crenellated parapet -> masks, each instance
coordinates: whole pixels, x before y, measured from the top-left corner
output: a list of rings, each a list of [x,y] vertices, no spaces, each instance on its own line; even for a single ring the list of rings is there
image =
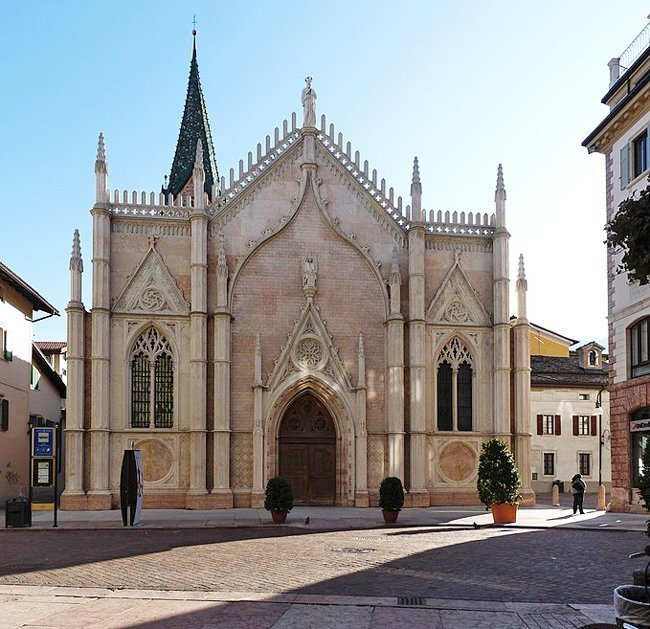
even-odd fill
[[[207,212],[211,215],[215,215],[229,205],[253,184],[258,178],[269,170],[279,159],[283,155],[297,143],[300,138],[300,132],[297,126],[296,113],[292,112],[289,120],[285,119],[280,127],[275,127],[272,142],[270,134],[266,136],[264,149],[261,143],[257,145],[254,159],[252,150],[248,152],[246,168],[243,160],[239,160],[237,175],[234,168],[230,168],[228,184],[226,188],[226,177],[221,177],[221,194],[210,207]]]
[[[485,238],[493,235],[499,222],[498,215],[479,211],[448,211],[417,208],[417,218],[410,205],[404,204],[402,196],[396,194],[393,187],[388,187],[384,178],[379,178],[376,169],[371,169],[367,160],[362,160],[360,154],[326,118],[324,114],[320,116],[320,127],[315,136],[324,150],[356,183],[372,200],[377,207],[406,234],[414,223],[422,224],[428,234]],[[204,192],[204,202],[209,218],[216,217],[242,197],[261,177],[272,169],[286,153],[302,142],[303,134],[297,124],[296,112],[289,116],[267,136],[264,144],[258,143],[255,151],[249,151],[246,160],[240,159],[237,168],[230,168],[228,177],[221,177],[220,186],[213,184],[210,204],[208,195]],[[115,216],[188,220],[190,216],[190,210],[195,207],[192,196],[180,194],[175,196],[168,192],[141,192],[115,189],[112,194],[107,192],[110,211]],[[502,205],[497,203],[497,211]]]

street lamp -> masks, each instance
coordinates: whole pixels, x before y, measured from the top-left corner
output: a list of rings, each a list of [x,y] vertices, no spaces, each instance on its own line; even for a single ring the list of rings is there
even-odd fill
[[[598,501],[598,509],[605,509],[605,494],[604,487],[602,483],[602,456],[603,446],[610,440],[611,436],[610,430],[606,429],[603,432],[602,425],[602,420],[604,412],[602,406],[602,388],[597,395],[594,412],[594,415],[598,416],[599,426],[599,478]]]

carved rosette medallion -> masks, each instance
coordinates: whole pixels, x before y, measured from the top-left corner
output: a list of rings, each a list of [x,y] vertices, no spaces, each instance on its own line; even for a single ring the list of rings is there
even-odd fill
[[[464,323],[469,321],[470,317],[467,309],[465,306],[460,300],[455,298],[450,301],[445,309],[444,318],[448,321],[454,323]]]
[[[142,310],[151,311],[161,311],[165,305],[165,301],[160,291],[154,286],[150,286],[144,289],[138,301],[138,305]]]
[[[440,451],[438,457],[439,470],[441,475],[448,481],[460,483],[461,482],[467,482],[475,473],[478,463],[478,458],[476,453],[470,445],[459,441],[452,441],[443,446]]]
[[[153,483],[165,480],[172,473],[173,469],[174,456],[168,445],[158,440],[152,439],[146,439],[135,444],[141,453],[142,459],[144,481]]]
[[[315,336],[308,336],[301,339],[297,344],[293,353],[293,361],[298,368],[302,370],[317,370],[322,368],[327,357],[325,354],[321,341]]]

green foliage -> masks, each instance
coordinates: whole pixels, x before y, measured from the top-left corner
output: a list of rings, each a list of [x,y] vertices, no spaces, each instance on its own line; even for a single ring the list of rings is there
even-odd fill
[[[386,477],[381,483],[379,490],[380,498],[379,505],[382,510],[399,511],[403,507],[404,501],[404,492],[402,483],[400,479],[396,477]]]
[[[520,491],[521,481],[514,457],[506,443],[496,438],[493,438],[483,443],[479,461],[477,488],[480,500],[488,507],[493,504],[508,503],[513,504],[522,497]]]
[[[293,507],[293,496],[290,484],[286,479],[279,477],[272,477],[267,483],[265,494],[265,499],[264,506],[266,510],[273,511],[284,511],[289,512]]]
[[[642,469],[639,478],[637,490],[639,496],[643,502],[647,511],[650,511],[650,439],[646,439],[643,450],[642,463]]]
[[[606,226],[607,238],[607,244],[612,249],[621,248],[624,252],[618,272],[627,272],[630,281],[637,281],[642,285],[650,284],[650,219],[650,185],[636,195],[629,197],[620,203],[617,214]]]

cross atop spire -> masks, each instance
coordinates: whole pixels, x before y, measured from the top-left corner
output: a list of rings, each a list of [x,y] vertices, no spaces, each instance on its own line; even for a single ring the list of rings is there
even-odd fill
[[[203,149],[203,166],[205,173],[205,180],[204,189],[211,200],[213,184],[219,185],[219,178],[206,108],[200,82],[196,48],[196,29],[193,29],[193,50],[184,111],[175,153],[167,187],[162,191],[171,193],[175,196],[182,192],[192,176],[196,158],[197,142],[201,141]]]

